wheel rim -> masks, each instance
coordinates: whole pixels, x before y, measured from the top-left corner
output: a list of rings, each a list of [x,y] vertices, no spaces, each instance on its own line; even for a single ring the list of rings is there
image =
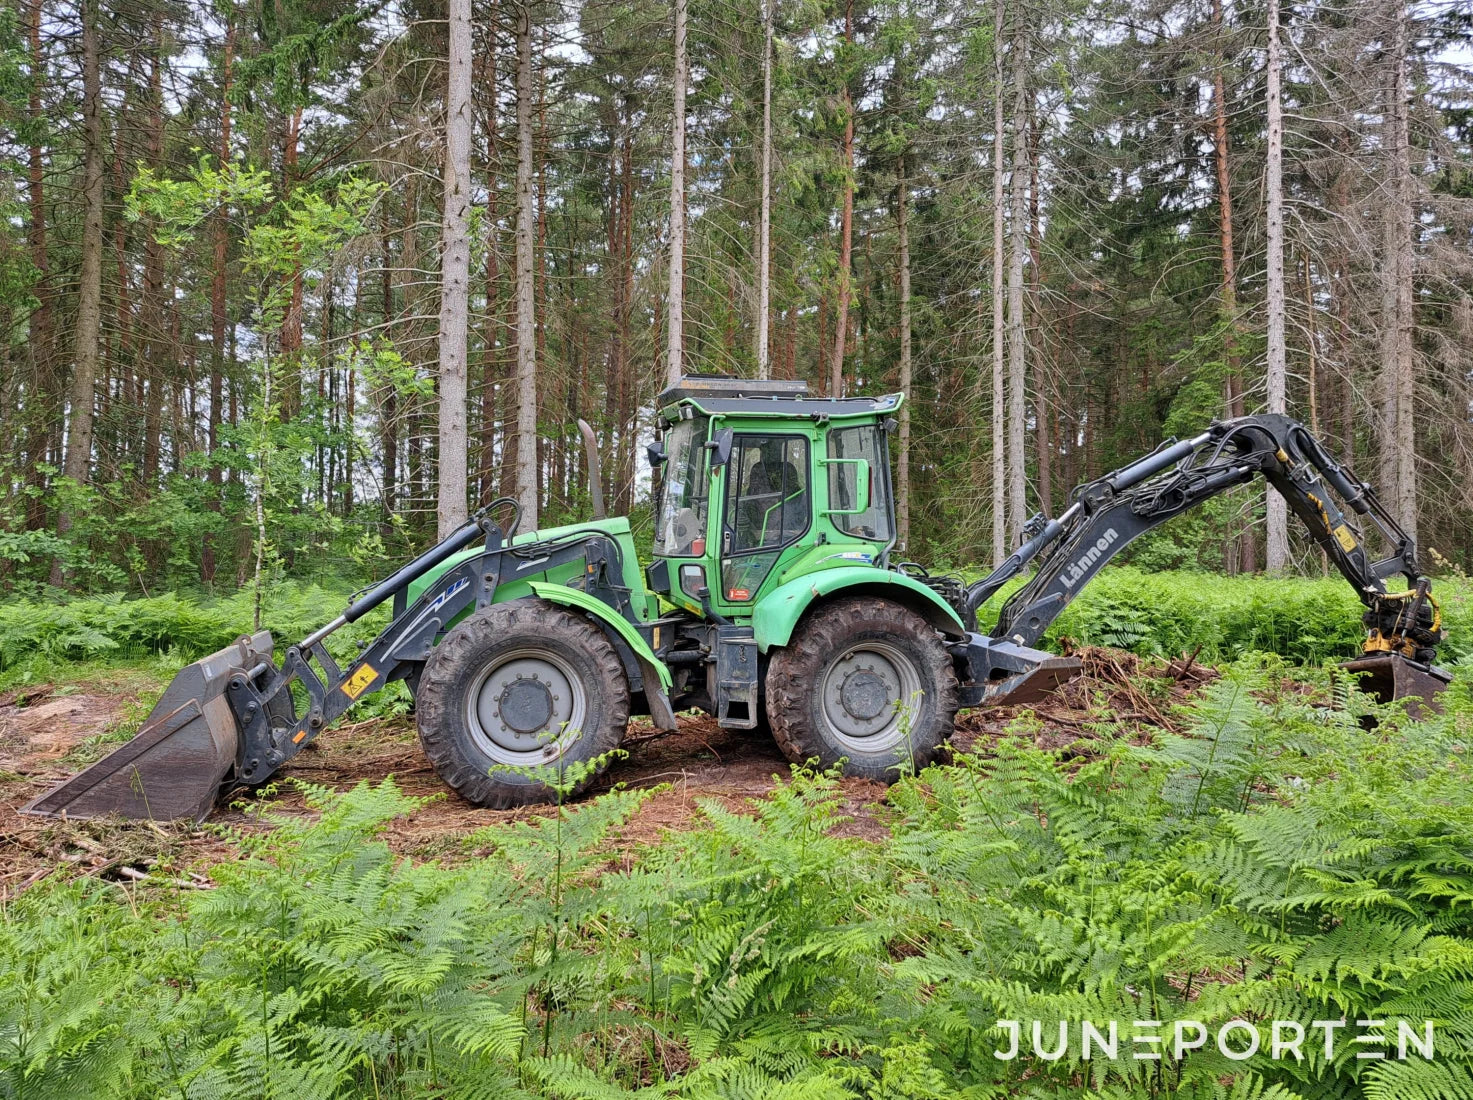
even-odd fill
[[[823,716],[831,737],[840,746],[849,751],[870,754],[888,751],[901,743],[914,719],[914,710],[920,702],[921,676],[914,662],[898,648],[882,642],[866,641],[844,651],[829,665],[821,681],[821,693]],[[905,719],[907,708],[911,711],[909,724]]]
[[[580,736],[588,708],[586,691],[574,668],[558,654],[536,647],[523,647],[499,655],[478,673],[466,698],[467,727],[476,746],[497,764],[513,766],[533,766],[554,761]]]

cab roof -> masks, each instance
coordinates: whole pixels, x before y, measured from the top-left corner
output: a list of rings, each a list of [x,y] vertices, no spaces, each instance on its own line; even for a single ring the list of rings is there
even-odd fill
[[[898,393],[874,397],[810,397],[805,381],[755,380],[718,376],[689,375],[657,396],[656,405],[668,421],[679,419],[681,414],[672,407],[687,406],[713,416],[831,419],[873,419],[892,413],[900,407],[902,395]]]

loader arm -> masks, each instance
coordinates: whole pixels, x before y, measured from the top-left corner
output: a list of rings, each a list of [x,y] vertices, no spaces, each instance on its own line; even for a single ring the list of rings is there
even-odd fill
[[[576,525],[515,540],[516,502],[503,497],[439,543],[353,599],[340,615],[286,650],[278,667],[271,635],[262,631],[181,669],[132,741],[22,808],[25,813],[85,818],[115,813],[130,818],[204,819],[223,790],[263,782],[363,697],[400,678],[414,686],[434,647],[461,615],[486,606],[560,568],[576,567],[582,603],[612,625],[616,617],[635,619],[620,540],[596,525]],[[619,629],[635,665],[629,679],[673,725],[665,690],[669,675],[631,626]],[[337,630],[392,601],[392,620],[350,663],[340,668],[323,643]],[[508,505],[514,515],[505,532],[489,519],[489,511]],[[656,679],[644,681],[645,667]]]
[[[992,636],[1022,646],[1033,646],[1065,607],[1114,556],[1138,538],[1176,516],[1232,488],[1263,476],[1279,493],[1366,606],[1367,653],[1391,653],[1425,665],[1435,659],[1435,647],[1441,640],[1440,614],[1418,562],[1416,543],[1381,503],[1372,490],[1335,461],[1303,425],[1286,416],[1269,414],[1215,422],[1197,438],[1165,444],[1152,454],[1076,489],[1070,507],[1055,520],[1036,516],[1029,521],[1027,541],[987,577],[968,588],[964,607],[971,624],[978,608],[1036,558],[1039,562],[1036,574],[1004,603]],[[1374,558],[1365,540],[1372,528],[1392,550],[1386,557]]]

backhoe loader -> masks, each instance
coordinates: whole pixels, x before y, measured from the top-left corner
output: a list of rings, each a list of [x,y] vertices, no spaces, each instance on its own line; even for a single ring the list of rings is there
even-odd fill
[[[596,448],[585,426],[595,519],[540,531],[520,531],[515,500],[499,500],[439,544],[354,598],[340,615],[274,659],[271,634],[259,632],[181,670],[133,740],[27,806],[30,813],[202,820],[222,794],[264,782],[358,701],[398,679],[408,683],[422,747],[445,783],[475,805],[499,808],[548,800],[552,775],[581,790],[620,741],[631,715],[648,715],[656,729],[674,729],[677,712],[699,707],[727,729],[768,729],[788,758],[885,781],[931,762],[944,747],[959,708],[1032,703],[1076,673],[1079,661],[1035,648],[1057,614],[1134,539],[1205,500],[1262,476],[1276,489],[1365,605],[1366,652],[1349,666],[1383,697],[1433,698],[1450,677],[1434,665],[1441,616],[1411,540],[1366,486],[1338,464],[1301,424],[1280,415],[1226,419],[1076,489],[1062,515],[1033,517],[1021,545],[986,577],[970,585],[897,559],[888,448],[901,396],[814,398],[797,382],[690,377],[658,396],[658,442],[648,448],[658,487],[653,562],[641,569],[627,518],[603,516]],[[334,632],[388,602],[391,622],[344,667],[323,644]],[[986,634],[977,629],[978,608],[1031,565],[1036,571],[1007,598]]]

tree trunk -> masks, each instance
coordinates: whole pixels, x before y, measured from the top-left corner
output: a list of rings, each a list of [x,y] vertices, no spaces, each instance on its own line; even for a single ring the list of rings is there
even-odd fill
[[[153,219],[144,220],[143,315],[144,328],[142,374],[146,388],[141,476],[145,493],[157,488],[161,445],[161,426],[164,391],[167,384],[163,365],[169,358],[164,336],[166,321],[163,298],[164,258]],[[162,12],[155,11],[151,16],[147,149],[147,164],[157,175],[162,173],[164,118],[162,84]],[[155,555],[151,551],[148,555],[151,563]]]
[[[480,504],[484,506],[495,498],[495,446],[497,434],[497,386],[501,383],[500,320],[498,316],[499,292],[500,235],[498,224],[497,171],[499,167],[499,105],[496,46],[493,40],[485,55],[485,70],[482,79],[489,92],[490,100],[485,126],[487,149],[487,250],[485,272],[485,330],[483,341],[478,472]],[[497,6],[493,2],[490,23],[495,24]]]
[[[135,396],[132,386],[135,376],[134,327],[130,294],[131,267],[127,254],[127,218],[114,218],[112,234],[115,280],[116,353],[113,369],[117,377],[118,400],[125,412],[118,448],[118,457],[135,461],[142,444],[137,429],[141,422],[141,399]],[[114,126],[112,172],[114,189],[118,194],[126,191],[125,181],[129,158],[124,147],[125,129],[121,117]],[[104,377],[104,400],[106,394]]]
[[[854,108],[849,86],[849,67],[853,60],[849,56],[854,40],[854,0],[847,0],[845,11],[845,40],[844,61],[840,67],[844,82],[841,100],[844,119],[842,159],[843,181],[840,249],[833,353],[830,363],[830,397],[843,397],[843,371],[850,306],[854,199]]]
[[[1029,173],[1028,130],[1028,31],[1025,18],[1020,18],[1017,34],[1012,45],[1014,96],[1013,119],[1013,162],[1011,176],[1011,234],[1008,282],[1008,524],[1011,549],[1019,543],[1026,518],[1026,458],[1025,454],[1027,333],[1024,312],[1024,260],[1027,247],[1027,194]]]
[[[293,420],[299,411],[301,391],[300,366],[303,332],[304,282],[302,267],[296,264],[291,277],[291,292],[280,329],[279,347],[282,370],[280,381],[279,407],[283,422]],[[301,126],[303,111],[299,106],[288,118],[282,153],[282,201],[286,202],[293,192],[296,181]]]
[[[1415,372],[1413,353],[1413,234],[1415,227],[1411,204],[1409,132],[1406,75],[1408,46],[1407,11],[1403,0],[1393,6],[1394,27],[1389,28],[1390,50],[1382,147],[1385,160],[1383,235],[1381,354],[1383,377],[1382,465],[1389,475],[1390,509],[1408,534],[1416,538],[1418,501],[1414,412]]]
[[[538,73],[536,92],[537,100],[537,127],[535,141],[535,199],[537,216],[534,255],[535,278],[534,293],[534,315],[536,319],[536,362],[543,364],[542,375],[544,382],[538,399],[539,419],[542,407],[556,407],[556,393],[559,382],[559,371],[547,369],[549,361],[546,352],[546,339],[548,310],[546,285],[548,264],[546,242],[548,197],[546,184],[547,134],[545,107],[546,69]],[[551,438],[538,434],[537,494],[540,501],[550,501],[546,475],[553,446]],[[544,29],[542,50],[544,57],[549,46],[549,33]]]
[[[1308,422],[1311,434],[1318,439],[1322,437],[1322,430],[1319,403],[1319,363],[1318,330],[1316,319],[1317,310],[1314,296],[1310,257],[1306,254],[1302,259],[1302,269],[1306,324],[1306,341],[1308,358],[1307,371]]]
[[[517,64],[517,118],[518,148],[516,182],[517,206],[515,263],[518,343],[517,352],[517,497],[521,505],[523,530],[535,530],[539,523],[537,432],[537,384],[534,255],[535,212],[533,198],[533,100],[532,39],[529,0],[524,0],[518,6],[516,28]]]
[[[1232,204],[1229,138],[1225,97],[1222,0],[1212,0],[1211,17],[1215,40],[1212,102],[1214,155],[1218,213],[1220,263],[1221,268],[1220,301],[1221,318],[1224,325],[1224,353],[1227,366],[1224,381],[1224,403],[1228,417],[1237,417],[1245,414],[1239,351],[1236,287],[1236,269]],[[1251,527],[1229,541],[1227,552],[1229,573],[1256,571],[1256,545]]]
[[[1048,367],[1041,332],[1035,332],[1036,358],[1034,375],[1035,413],[1035,446],[1037,458],[1038,496],[1042,513],[1046,516],[1053,516],[1052,489],[1053,463],[1053,400],[1050,392],[1052,374]],[[1028,236],[1030,259],[1029,303],[1035,319],[1035,329],[1042,329],[1041,206],[1039,188],[1039,166],[1043,128],[1034,103],[1030,98],[1029,110],[1030,118],[1028,154],[1030,179]]]
[[[28,241],[31,260],[36,272],[36,308],[30,317],[27,344],[31,381],[26,417],[27,457],[26,483],[31,492],[26,504],[26,526],[30,531],[45,527],[47,517],[45,465],[52,462],[61,412],[55,407],[54,290],[50,278],[45,200],[44,150],[35,137],[28,149],[27,197],[29,210]],[[41,40],[42,0],[28,0],[25,10],[29,72],[28,114],[35,135],[44,132],[45,116],[41,95],[47,83]]]
[[[763,71],[763,121],[761,159],[761,191],[757,261],[758,301],[756,335],[756,354],[759,379],[768,379],[770,375],[769,334],[770,312],[772,123],[773,0],[763,0],[764,46]]]
[[[211,486],[210,509],[217,513],[221,511],[221,471],[216,453],[219,446],[223,379],[226,369],[225,342],[227,322],[227,278],[229,227],[229,211],[222,205],[216,212],[213,227],[213,266],[211,274],[211,370],[209,387],[207,449],[210,455],[207,478]],[[227,24],[223,55],[220,112],[220,141],[218,163],[221,172],[228,171],[231,164],[231,135],[232,123],[230,99],[235,33],[233,4],[227,11]],[[216,572],[216,555],[213,535],[206,534],[201,557],[201,582],[206,585],[213,584]]]
[[[619,374],[617,432],[613,468],[616,472],[615,500],[620,511],[627,511],[632,503],[633,439],[635,413],[634,372],[629,364],[633,343],[632,318],[634,307],[634,168],[634,124],[632,99],[625,98],[623,153],[621,159],[620,277],[622,306],[619,318],[619,340],[622,351],[622,367]],[[684,290],[682,277],[681,284],[682,300]]]
[[[102,101],[98,36],[96,29],[96,0],[83,0],[81,11],[82,26],[83,122],[83,226],[75,335],[74,370],[70,392],[70,419],[63,473],[79,485],[89,482],[94,425],[94,403],[100,351],[103,178],[102,173],[103,141],[101,111]],[[72,517],[67,511],[58,513],[57,534],[64,537],[72,528]],[[53,561],[51,581],[58,586],[65,581],[61,561]]]
[[[1237,345],[1236,269],[1233,232],[1229,142],[1225,96],[1224,61],[1221,46],[1223,15],[1221,0],[1212,0],[1212,22],[1218,43],[1215,56],[1213,95],[1213,134],[1218,213],[1221,277],[1221,307],[1223,320],[1228,326],[1225,337],[1228,372],[1225,382],[1225,402],[1229,416],[1242,416],[1244,411]]]
[[[419,221],[418,217],[420,176],[418,172],[410,171],[404,181],[404,215],[399,231],[401,253],[397,269],[399,286],[399,313],[392,330],[397,349],[411,367],[417,370],[425,365],[425,343],[421,331],[421,312],[423,288]],[[424,496],[422,482],[424,474],[422,428],[423,397],[411,391],[397,407],[400,422],[395,432],[403,437],[403,457],[399,477],[399,503],[406,506],[406,518],[421,519],[418,513]]]
[[[344,399],[343,422],[345,440],[342,463],[342,503],[341,514],[346,519],[352,516],[354,505],[354,463],[357,444],[356,423],[356,368],[357,356],[355,351],[349,358],[344,380]],[[363,292],[362,267],[355,271],[350,348],[355,349],[362,344],[362,324],[360,306]]]
[[[623,253],[623,192],[620,168],[622,117],[615,108],[608,118],[609,145],[606,212],[605,223],[607,269],[612,279],[612,314],[610,320],[604,391],[604,413],[602,429],[601,450],[603,454],[612,454],[615,443],[619,413],[619,390],[624,369],[623,330],[622,318],[625,282],[622,271]]]
[[[1280,414],[1287,413],[1287,370],[1286,361],[1283,198],[1283,118],[1280,83],[1281,79],[1279,0],[1268,0],[1268,50],[1266,80],[1267,110],[1267,152],[1266,175],[1267,235],[1266,279],[1267,309],[1267,412]],[[1283,573],[1289,566],[1286,501],[1278,492],[1270,488],[1267,495],[1267,526],[1266,569],[1271,574]]]
[[[472,25],[471,0],[448,0],[448,70],[442,235],[442,287],[439,332],[439,441],[437,511],[439,539],[444,539],[467,520],[467,365],[469,338],[470,190]]]
[[[383,537],[387,539],[393,530],[392,521],[397,503],[398,457],[398,422],[397,395],[393,378],[387,378],[380,383],[383,395],[380,406],[380,424],[383,473],[382,477]],[[385,211],[381,231],[383,263],[381,274],[383,317],[383,331],[389,332],[394,316],[393,273],[389,219]]]
[[[687,71],[686,43],[687,21],[687,0],[674,0],[674,54],[670,213],[669,217],[670,249],[667,300],[667,331],[666,384],[672,386],[678,384],[683,372],[683,310],[684,298],[686,93]]]
[[[992,503],[993,565],[999,565],[1006,558],[1009,543],[1006,512],[1006,491],[1004,385],[1004,161],[1005,129],[1003,99],[1004,86],[1002,49],[1005,20],[1004,0],[994,0],[994,117],[993,140],[992,341]]]
[[[897,200],[897,226],[899,265],[899,384],[903,399],[899,416],[899,452],[897,462],[897,544],[902,553],[908,548],[910,531],[910,464],[911,432],[912,350],[911,285],[910,254],[907,212],[908,187],[905,158],[903,154],[898,161]]]

